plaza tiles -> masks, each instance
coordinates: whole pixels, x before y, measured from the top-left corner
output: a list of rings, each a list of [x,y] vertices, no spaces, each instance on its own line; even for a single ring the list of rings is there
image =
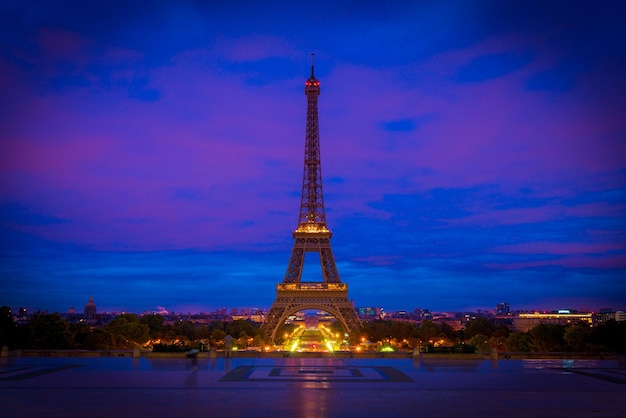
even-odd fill
[[[527,417],[531,418],[550,417],[626,417],[626,365],[618,360],[473,360],[294,358],[143,358],[10,357],[0,359],[0,416],[5,417],[251,417]]]

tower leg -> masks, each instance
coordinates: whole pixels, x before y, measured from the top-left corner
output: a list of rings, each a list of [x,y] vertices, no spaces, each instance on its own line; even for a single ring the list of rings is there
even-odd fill
[[[347,297],[347,286],[343,284],[342,290],[309,290],[295,285],[293,289],[287,290],[279,290],[277,297],[267,315],[261,328],[265,333],[266,338],[269,342],[273,343],[282,324],[286,321],[288,317],[300,311],[312,309],[324,311],[335,317],[348,333],[352,332],[353,330],[362,328],[362,324],[357,315],[351,303]]]

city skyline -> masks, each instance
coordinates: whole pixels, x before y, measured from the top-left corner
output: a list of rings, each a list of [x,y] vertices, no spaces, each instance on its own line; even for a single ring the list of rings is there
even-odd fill
[[[402,309],[390,310],[382,306],[354,306],[359,318],[364,321],[379,319],[399,320],[412,319],[421,320],[428,319],[436,322],[454,317],[458,319],[462,316],[467,320],[477,317],[509,318],[515,318],[521,315],[583,315],[587,317],[618,313],[623,316],[624,309],[605,308],[594,310],[561,308],[548,310],[543,309],[512,309],[507,302],[501,302],[494,306],[470,310],[432,310],[427,307],[414,307]],[[115,311],[99,309],[92,294],[84,307],[78,306],[70,306],[66,311],[31,310],[25,307],[8,307],[16,317],[30,317],[42,314],[59,314],[65,317],[77,318],[86,317],[108,317],[126,314],[134,314],[140,316],[158,314],[165,316],[232,317],[232,319],[247,319],[256,322],[264,322],[266,319],[258,319],[268,315],[269,309],[249,306],[222,306],[213,310],[191,311],[181,311],[169,310],[162,306],[142,311]],[[328,318],[335,317],[322,309],[304,309],[294,313],[294,316],[302,318],[311,315]]]
[[[147,9],[139,2],[97,4],[32,2],[0,5],[2,45],[0,51],[0,211],[0,305],[57,311],[81,307],[92,294],[99,310],[144,312],[161,306],[171,311],[198,312],[229,306],[269,308],[287,267],[300,204],[306,109],[303,87],[310,72],[310,52],[316,53],[315,76],[320,80],[319,119],[326,215],[338,271],[357,306],[383,306],[390,311],[421,307],[437,311],[488,309],[505,300],[514,309],[626,309],[626,102],[626,43],[625,6],[614,2],[471,2],[437,4],[319,3],[317,8],[290,4],[160,2]]]

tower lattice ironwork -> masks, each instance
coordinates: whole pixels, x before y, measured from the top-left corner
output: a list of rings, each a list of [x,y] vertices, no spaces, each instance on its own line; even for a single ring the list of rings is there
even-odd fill
[[[363,327],[348,297],[348,285],[341,282],[330,243],[332,233],[327,227],[324,207],[320,153],[318,106],[318,97],[320,93],[320,84],[314,74],[314,64],[312,55],[311,75],[305,84],[305,94],[307,98],[307,111],[303,182],[298,227],[292,234],[294,238],[294,245],[283,282],[277,285],[277,296],[262,325],[267,337],[273,342],[279,328],[290,315],[303,310],[312,309],[322,310],[334,316],[348,332]],[[315,252],[319,254],[323,280],[318,282],[302,282],[301,278],[306,252]]]

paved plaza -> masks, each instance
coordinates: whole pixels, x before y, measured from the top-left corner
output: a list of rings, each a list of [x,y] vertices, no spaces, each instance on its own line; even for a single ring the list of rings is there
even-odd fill
[[[626,417],[626,365],[616,360],[483,360],[291,358],[249,358],[217,359],[104,357],[100,358],[13,357],[0,359],[0,417],[320,417],[568,417]]]

